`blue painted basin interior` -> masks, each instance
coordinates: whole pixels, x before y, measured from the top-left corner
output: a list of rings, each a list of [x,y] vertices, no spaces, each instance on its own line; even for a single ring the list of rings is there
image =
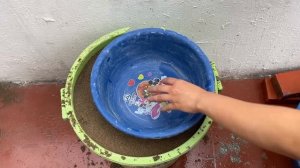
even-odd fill
[[[205,116],[202,114],[190,114],[175,110],[171,112],[160,112],[158,117],[155,111],[148,115],[146,113],[138,114],[144,112],[141,106],[146,104],[138,104],[145,99],[139,99],[139,94],[142,98],[145,93],[141,88],[145,85],[160,80],[165,77],[173,77],[183,79],[193,83],[212,92],[214,91],[214,76],[208,59],[198,46],[187,38],[172,31],[154,28],[147,28],[133,31],[119,37],[106,46],[99,55],[93,67],[91,78],[91,90],[94,101],[101,115],[116,128],[128,134],[141,138],[150,138],[155,139],[171,137],[183,132],[190,128]]]

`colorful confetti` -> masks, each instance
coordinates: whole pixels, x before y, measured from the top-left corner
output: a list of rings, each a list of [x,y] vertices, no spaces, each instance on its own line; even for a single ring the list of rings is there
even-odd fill
[[[142,74],[141,73],[138,77],[138,80],[143,80],[144,79],[144,75]]]
[[[148,72],[147,75],[149,77],[153,76],[152,75],[152,72]]]
[[[128,86],[133,86],[135,83],[136,82],[132,79],[131,78],[128,82]]]

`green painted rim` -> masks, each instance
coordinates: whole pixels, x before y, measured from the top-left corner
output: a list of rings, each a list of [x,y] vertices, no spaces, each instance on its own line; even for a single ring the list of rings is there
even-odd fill
[[[183,144],[176,148],[168,152],[154,156],[140,157],[126,156],[115,153],[106,149],[98,144],[87,135],[82,128],[79,123],[74,111],[73,100],[74,90],[75,84],[81,72],[90,58],[100,51],[115,38],[127,32],[131,28],[127,27],[115,31],[105,35],[96,40],[85,49],[82,52],[72,66],[68,75],[66,82],[65,88],[61,89],[62,118],[65,120],[69,120],[73,129],[77,135],[80,140],[92,151],[96,154],[108,160],[122,165],[131,166],[152,166],[162,164],[176,159],[182,155],[186,153],[200,141],[204,136],[206,134],[212,123],[212,118],[206,117],[204,121],[200,127],[194,135]],[[216,82],[215,83],[216,93],[223,89],[221,83],[218,77],[218,73],[216,69],[215,63],[211,62],[214,73]]]

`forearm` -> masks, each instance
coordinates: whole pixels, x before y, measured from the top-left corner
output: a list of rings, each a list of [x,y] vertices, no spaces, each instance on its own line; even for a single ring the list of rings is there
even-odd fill
[[[266,149],[292,157],[300,159],[300,114],[297,110],[288,108],[255,104],[242,101],[208,92],[197,86],[185,81],[172,78],[166,78],[160,82],[164,85],[159,85],[148,88],[148,91],[156,94],[148,98],[149,101],[164,102],[170,102],[160,110],[167,111],[177,109],[183,111],[193,113],[202,112],[209,116],[217,122],[233,132],[250,141]]]
[[[199,110],[212,118],[218,123],[235,133],[248,140],[266,149],[296,158],[300,158],[300,113],[296,110],[284,107],[270,106],[251,103],[246,102],[223,96],[210,93],[206,96],[202,98],[204,99],[200,101],[201,105]]]

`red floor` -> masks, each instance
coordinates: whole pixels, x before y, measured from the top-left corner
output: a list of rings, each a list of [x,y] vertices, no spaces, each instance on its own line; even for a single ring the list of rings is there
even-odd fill
[[[59,90],[63,85],[51,84],[45,84],[41,85],[34,85],[23,87],[15,87],[7,94],[0,93],[0,168],[38,168],[42,168],[93,167],[115,167],[108,162],[92,153],[78,140],[69,123],[61,120],[60,101]],[[246,167],[252,168],[273,167],[285,168],[292,167],[292,163],[290,159],[261,149],[242,139],[214,123],[212,127],[204,140],[200,142],[197,146],[186,155],[180,158],[172,167],[175,168],[187,167],[185,168],[202,167],[214,168],[227,167],[237,167],[241,168]],[[261,84],[262,80],[223,81],[224,89],[223,94],[248,101],[257,102],[262,102],[263,98]],[[4,90],[0,88],[0,92]]]

